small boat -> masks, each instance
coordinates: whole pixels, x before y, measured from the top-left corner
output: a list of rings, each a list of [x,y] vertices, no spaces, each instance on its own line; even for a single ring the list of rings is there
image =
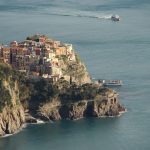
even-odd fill
[[[123,84],[122,80],[109,80],[100,79],[96,80],[97,83],[103,86],[122,86]]]
[[[106,86],[122,86],[123,84],[124,83],[120,80],[105,80],[105,82],[103,82],[103,85]]]
[[[119,15],[112,15],[111,18],[112,21],[120,21],[120,19]]]

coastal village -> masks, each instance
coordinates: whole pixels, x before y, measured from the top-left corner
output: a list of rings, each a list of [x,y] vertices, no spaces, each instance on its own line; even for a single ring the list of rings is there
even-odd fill
[[[44,35],[34,35],[26,38],[23,42],[12,41],[9,46],[3,45],[0,46],[0,117],[0,137],[8,134],[12,134],[20,130],[25,123],[31,123],[46,122],[64,119],[76,120],[85,117],[101,117],[118,116],[125,111],[125,107],[120,104],[118,97],[118,93],[112,89],[106,88],[101,84],[92,82],[91,78],[85,67],[84,63],[81,62],[78,55],[74,51],[72,45],[50,39]],[[118,84],[115,81],[108,84]],[[19,72],[23,72],[21,76]],[[18,70],[17,72],[13,70]]]
[[[42,35],[37,34],[30,37],[27,37],[25,41],[22,42],[12,41],[9,46],[6,46],[0,45],[0,61],[3,62],[10,64],[13,68],[25,73],[26,73],[26,76],[30,78],[37,79],[40,77],[47,78],[52,78],[53,80],[57,80],[62,77],[66,78],[65,77],[65,76],[62,72],[62,60],[66,60],[71,63],[77,62],[76,61],[76,57],[73,49],[72,44],[62,43],[60,41],[56,41],[47,37],[48,36]]]

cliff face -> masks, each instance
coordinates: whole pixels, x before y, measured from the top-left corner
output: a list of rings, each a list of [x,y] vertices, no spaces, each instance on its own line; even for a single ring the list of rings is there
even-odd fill
[[[0,136],[4,135],[5,134],[10,134],[16,132],[23,124],[25,119],[24,118],[24,110],[20,103],[19,98],[19,89],[17,80],[12,78],[11,70],[8,66],[4,64],[0,64]]]
[[[73,56],[74,59],[70,60],[67,55],[63,55],[57,56],[59,63],[57,61],[57,67],[53,67],[55,72],[58,68],[59,65],[59,73],[61,78],[59,78],[56,80],[50,79],[38,78],[38,80],[27,79],[25,75],[14,70],[8,65],[0,62],[0,136],[17,132],[22,126],[24,122],[32,123],[36,123],[38,118],[45,121],[53,120],[68,119],[74,120],[89,116],[93,117],[112,116],[118,116],[120,112],[125,110],[125,108],[121,106],[116,92],[110,89],[108,89],[92,83],[91,78],[87,70],[85,65],[80,61],[79,56],[72,51]]]
[[[52,120],[60,120],[61,118],[59,111],[59,110],[61,106],[60,100],[59,102],[57,99],[53,99],[52,102],[49,102],[44,104],[39,108],[37,116],[41,119],[45,121]]]
[[[78,55],[76,53],[75,58],[75,60],[74,61],[70,61],[62,59],[61,66],[63,75],[64,75],[65,80],[69,81],[70,82],[74,82],[79,85],[80,84],[91,83],[91,81],[92,83],[91,78],[87,70],[86,71],[86,67],[83,62],[80,61],[82,60],[80,60]]]
[[[18,106],[10,108],[11,107],[5,107],[1,113],[0,114],[0,136],[7,134],[15,133],[16,132],[20,129],[23,124],[25,120],[24,115],[24,110],[22,106],[21,105],[19,106],[18,104]]]
[[[109,92],[108,94],[107,90],[103,95],[98,95],[95,99],[87,100],[82,100],[77,102],[71,103],[66,103],[64,104],[57,100],[57,103],[54,101],[44,104],[40,108],[38,112],[38,116],[40,119],[47,120],[52,120],[69,119],[74,120],[89,116],[94,117],[113,116],[117,116],[119,115],[121,111],[125,111],[125,108],[120,105],[117,93],[114,91]]]

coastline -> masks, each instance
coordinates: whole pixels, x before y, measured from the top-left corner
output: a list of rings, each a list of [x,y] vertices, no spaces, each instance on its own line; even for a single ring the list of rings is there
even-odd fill
[[[27,123],[25,123],[15,132],[10,134],[6,134],[0,137],[1,138],[6,138],[17,134],[23,130],[23,129],[27,127]]]
[[[41,120],[37,119],[36,118],[37,122],[38,123],[27,123],[27,122],[23,124],[20,128],[20,129],[15,132],[11,134],[6,134],[0,137],[1,138],[7,138],[7,137],[15,135],[22,131],[24,129],[28,127],[28,125],[31,125],[29,124],[34,125],[43,124],[48,123]]]
[[[39,119],[35,119],[37,120],[37,123],[24,123],[20,129],[16,132],[11,134],[6,134],[0,137],[1,138],[5,138],[16,135],[17,134],[20,132],[23,132],[21,131],[29,126],[27,125],[37,125],[42,124],[40,125],[44,124],[49,123],[49,124],[54,123],[56,122],[51,120],[49,121],[44,121]],[[126,114],[127,110],[125,107],[125,111],[123,111],[119,112],[119,115],[115,116],[104,116],[96,117],[97,119],[108,118],[112,118],[121,117],[125,112]],[[72,120],[70,121],[77,121],[81,119],[87,118],[89,117],[84,117],[80,118]],[[70,120],[69,118],[68,120]]]
[[[95,117],[99,118],[104,117],[116,117],[125,112],[125,108],[119,101],[118,93],[112,89],[106,87],[99,83],[93,83],[84,63],[80,59],[78,55],[74,50],[72,44],[62,43],[62,42],[53,40],[44,35],[34,35],[30,37],[27,37],[25,41],[19,43],[16,41],[11,42],[9,47],[1,47],[1,53],[4,54],[0,56],[2,61],[0,64],[0,68],[2,71],[0,78],[2,81],[1,88],[3,89],[2,94],[6,96],[2,99],[3,105],[0,115],[2,118],[0,121],[1,128],[0,129],[0,135],[8,133],[15,133],[22,129],[22,124],[26,123],[33,124],[40,124],[51,121],[63,120],[67,119],[74,120],[78,120],[85,117]],[[10,58],[5,56],[5,51],[9,54]],[[5,106],[5,101],[7,102]]]

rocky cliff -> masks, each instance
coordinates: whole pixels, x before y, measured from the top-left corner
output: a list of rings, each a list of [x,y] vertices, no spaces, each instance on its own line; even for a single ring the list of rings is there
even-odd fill
[[[45,103],[39,107],[37,115],[37,117],[41,119],[46,121],[51,120],[69,119],[74,120],[79,119],[85,117],[96,117],[113,116],[117,116],[121,113],[119,112],[125,111],[125,109],[119,102],[118,95],[115,91],[105,88],[100,88],[101,92],[95,95],[93,99],[81,100],[79,100],[75,102],[73,100],[66,102],[65,103],[60,100],[60,98],[50,101],[52,102]]]
[[[20,105],[17,106],[9,108],[11,107],[5,107],[0,114],[0,136],[7,134],[11,134],[17,132],[22,126],[25,120],[24,114],[24,110],[22,106]]]
[[[19,100],[19,89],[17,80],[13,77],[16,77],[11,75],[13,75],[13,73],[10,67],[11,66],[9,66],[5,64],[0,64],[0,136],[4,135],[5,134],[10,134],[16,132],[20,129],[23,124],[25,120],[24,115],[24,110]]]
[[[0,136],[7,134],[14,133],[18,131],[22,126],[26,122],[32,123],[36,123],[38,118],[45,121],[54,120],[69,119],[74,120],[86,117],[118,116],[120,112],[124,111],[125,109],[120,103],[118,98],[118,94],[113,90],[106,88],[100,86],[93,83],[80,84],[76,84],[75,81],[71,83],[65,80],[66,79],[61,79],[56,82],[54,82],[48,79],[41,79],[37,81],[26,79],[25,76],[15,71],[9,66],[5,64],[0,64]]]
[[[91,81],[92,83],[91,78],[88,72],[84,63],[80,60],[78,55],[76,53],[75,56],[75,60],[73,61],[69,61],[66,59],[61,59],[61,67],[63,72],[62,72],[64,76],[65,80],[69,81],[70,82],[74,82],[79,85],[80,84],[91,83]]]
[[[25,74],[19,72],[11,68],[8,64],[0,63],[0,136],[17,132],[22,126],[25,122],[32,123],[36,123],[38,118],[45,121],[54,120],[69,119],[74,120],[86,117],[118,116],[120,112],[125,111],[125,109],[120,103],[118,98],[118,94],[113,90],[106,88],[96,84],[92,83],[90,76],[86,69],[85,65],[81,62],[77,54],[75,54],[75,58],[72,62],[65,56],[59,56],[61,68],[63,75],[64,76],[55,81],[49,78],[45,79],[39,77],[37,81],[26,77]]]

